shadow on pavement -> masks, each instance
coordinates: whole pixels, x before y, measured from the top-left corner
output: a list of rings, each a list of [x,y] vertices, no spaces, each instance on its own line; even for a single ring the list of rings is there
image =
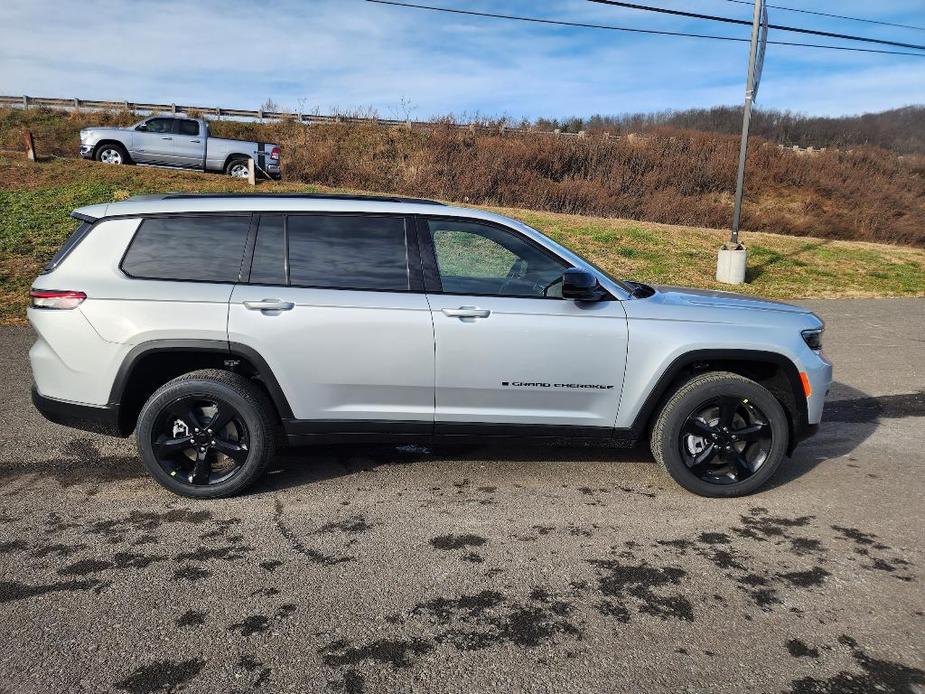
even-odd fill
[[[559,463],[600,461],[617,463],[626,462],[654,464],[647,442],[641,442],[632,448],[620,448],[597,444],[552,443],[540,444],[506,441],[493,443],[422,446],[417,445],[395,446],[348,445],[305,447],[291,450],[278,457],[271,467],[271,474],[254,489],[255,493],[283,489],[326,479],[331,479],[386,465],[403,465],[425,460],[458,461],[547,462]],[[844,384],[837,384],[837,391],[843,395],[838,400],[827,402],[819,434],[798,446],[792,459],[786,461],[766,489],[792,482],[822,463],[849,454],[875,432],[882,418],[925,417],[925,392],[873,397]]]

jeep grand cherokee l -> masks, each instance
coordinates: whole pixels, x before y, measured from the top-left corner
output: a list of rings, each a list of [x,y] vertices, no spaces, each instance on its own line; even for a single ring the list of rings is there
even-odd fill
[[[733,496],[749,493],[766,483],[799,441],[819,424],[832,370],[821,349],[822,320],[800,307],[727,293],[664,287],[617,280],[522,222],[484,211],[413,199],[304,195],[203,195],[167,194],[81,208],[73,214],[81,224],[34,282],[28,316],[39,337],[30,351],[36,407],[51,421],[122,436],[135,435],[144,466],[159,483],[180,494],[196,497],[224,497],[244,490],[263,474],[279,442],[292,444],[349,440],[400,442],[474,436],[594,439],[628,444],[647,437],[655,458],[680,485],[700,495]]]

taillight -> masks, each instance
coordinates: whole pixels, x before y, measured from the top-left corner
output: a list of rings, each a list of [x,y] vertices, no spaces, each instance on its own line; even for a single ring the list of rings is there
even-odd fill
[[[278,147],[273,147],[270,153],[270,158],[274,160],[279,160],[280,158],[280,147],[276,146]]]
[[[65,290],[50,290],[30,289],[31,306],[34,308],[49,309],[73,309],[79,306],[87,297],[85,292]]]

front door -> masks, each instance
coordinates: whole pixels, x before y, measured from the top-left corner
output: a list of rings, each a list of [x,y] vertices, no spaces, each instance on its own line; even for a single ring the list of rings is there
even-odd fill
[[[395,435],[432,433],[433,423],[434,340],[430,312],[425,294],[421,291],[420,264],[408,263],[417,252],[408,243],[414,239],[403,216],[317,214],[261,215],[248,281],[235,287],[229,309],[229,341],[255,348],[269,364],[289,402],[296,422],[287,423],[289,433],[334,434],[375,431]]]
[[[611,435],[622,389],[627,343],[627,320],[620,301],[579,302],[561,299],[561,274],[571,265],[516,230],[482,221],[432,218],[422,222],[425,259],[435,260],[439,291],[428,291],[436,340],[435,387],[436,431],[446,433],[475,433],[480,431],[506,433]]]
[[[136,129],[132,135],[132,147],[130,154],[133,160],[138,163],[165,165],[176,165],[176,159],[173,146],[174,140],[174,118],[164,117],[157,117],[147,120],[144,124],[144,130]]]

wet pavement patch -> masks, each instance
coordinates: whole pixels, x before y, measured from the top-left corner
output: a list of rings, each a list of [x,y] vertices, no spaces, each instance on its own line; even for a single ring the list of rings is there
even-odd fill
[[[357,533],[369,531],[373,526],[366,522],[365,518],[360,515],[355,517],[325,524],[317,530],[321,533],[328,533],[338,531],[348,533]]]
[[[245,618],[242,622],[230,625],[228,628],[229,631],[239,631],[241,635],[247,637],[255,634],[264,632],[269,630],[270,618],[263,615],[253,615]]]
[[[173,580],[177,581],[182,580],[192,581],[194,582],[211,576],[211,572],[200,567],[194,566],[185,566],[179,568],[174,571]]]
[[[362,646],[354,646],[349,641],[341,639],[321,647],[318,651],[325,663],[330,666],[354,665],[368,660],[391,664],[393,668],[406,668],[410,666],[415,658],[433,650],[435,644],[416,638],[407,640],[387,639],[380,639]]]
[[[486,538],[471,534],[448,534],[441,536],[435,537],[430,540],[430,544],[437,549],[446,550],[453,550],[468,547],[478,547],[483,545],[487,542]]]
[[[850,649],[853,658],[862,672],[841,671],[827,678],[808,677],[792,680],[790,694],[867,694],[873,692],[879,692],[887,694],[911,694],[925,684],[925,671],[915,667],[873,657],[859,647],[855,639],[844,635],[837,639],[841,645]]]
[[[807,646],[804,642],[798,639],[791,639],[786,643],[787,649],[791,656],[798,658],[806,657],[813,658],[819,658],[820,653],[817,648]]]
[[[198,626],[204,624],[207,614],[205,611],[188,610],[175,621],[176,627],[181,627]]]
[[[91,590],[100,586],[100,580],[73,580],[34,585],[25,584],[15,581],[0,581],[0,603],[3,603],[27,599],[53,592],[70,592]]]
[[[172,691],[176,688],[187,683],[195,677],[205,665],[205,661],[200,658],[195,658],[183,661],[175,661],[167,660],[157,661],[137,669],[122,681],[115,683],[117,688],[136,694],[148,694],[161,691]]]
[[[665,619],[671,618],[686,621],[694,621],[693,606],[681,590],[668,595],[655,591],[679,585],[687,572],[677,567],[655,567],[644,564],[640,565],[632,565],[613,560],[589,560],[598,570],[600,575],[598,581],[600,592],[609,598],[612,605],[628,611],[628,602],[636,606],[638,611]]]

